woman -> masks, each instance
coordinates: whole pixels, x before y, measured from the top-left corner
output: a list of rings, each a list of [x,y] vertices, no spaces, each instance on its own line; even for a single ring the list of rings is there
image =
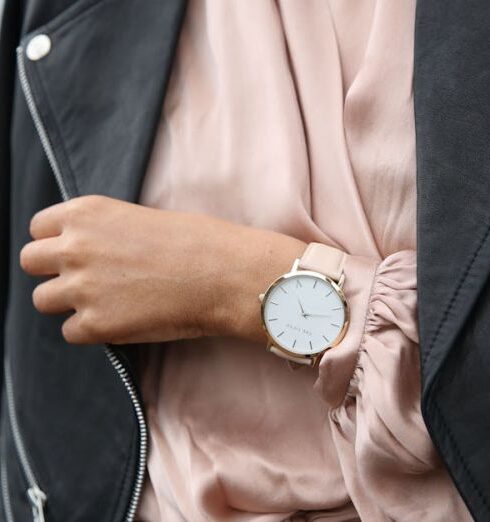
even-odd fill
[[[2,156],[9,173],[10,242],[9,285],[5,325],[5,399],[2,411],[2,492],[6,519],[89,520],[439,520],[471,520],[486,520],[484,426],[476,405],[447,399],[465,396],[468,378],[484,391],[485,300],[469,315],[470,305],[485,289],[488,183],[475,184],[485,160],[485,147],[454,155],[454,130],[465,126],[459,94],[473,90],[475,103],[465,100],[471,123],[480,123],[486,85],[483,59],[455,61],[454,53],[488,45],[478,17],[468,19],[479,31],[454,37],[445,47],[429,33],[469,14],[452,6],[442,15],[434,4],[419,3],[415,61],[419,214],[415,223],[415,140],[411,91],[415,4],[323,2],[188,2],[151,2],[83,0],[72,4],[7,4],[2,49],[6,66],[13,72],[13,48],[19,40],[15,81],[2,85],[9,110],[2,112],[4,136],[10,136],[11,152]],[[329,246],[342,262],[338,280],[349,306],[327,351],[316,351],[315,365],[291,372],[289,362],[314,361],[280,340],[281,332],[267,331],[281,349],[266,352],[258,297],[299,258],[299,266],[329,276]],[[305,336],[322,332],[298,289],[297,323],[278,317],[284,326]],[[419,343],[422,355],[425,419],[442,454],[437,453],[420,415]],[[454,69],[450,88],[433,93],[450,64]],[[472,208],[460,223],[463,197],[471,190]],[[443,457],[468,505],[463,502],[439,456]],[[453,164],[473,166],[463,180]],[[471,437],[461,435],[467,417],[473,422]],[[458,350],[445,355],[458,334]],[[267,311],[269,292],[261,300]]]

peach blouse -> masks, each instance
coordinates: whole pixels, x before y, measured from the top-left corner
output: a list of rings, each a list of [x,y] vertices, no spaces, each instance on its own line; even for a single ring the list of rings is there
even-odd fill
[[[208,213],[251,226],[276,230],[304,240],[328,243],[347,251],[345,293],[351,309],[351,323],[343,342],[323,355],[319,368],[291,371],[285,361],[266,351],[265,346],[237,339],[217,337],[149,345],[141,350],[141,388],[151,435],[146,479],[137,519],[141,521],[235,522],[316,521],[463,521],[472,520],[429,438],[420,411],[418,335],[416,317],[416,182],[412,74],[415,0],[190,0],[153,150],[139,202],[157,208]]]

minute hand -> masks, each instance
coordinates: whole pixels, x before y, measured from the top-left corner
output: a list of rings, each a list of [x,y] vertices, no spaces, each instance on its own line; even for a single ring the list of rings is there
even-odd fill
[[[311,316],[326,317],[330,317],[330,315],[328,314],[322,314],[308,313],[303,314],[306,316]]]

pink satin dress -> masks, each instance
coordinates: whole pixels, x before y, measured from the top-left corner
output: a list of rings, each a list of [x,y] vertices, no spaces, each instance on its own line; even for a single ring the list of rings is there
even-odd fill
[[[150,161],[139,203],[157,208],[208,213],[238,223],[279,231],[304,240],[328,243],[347,251],[345,293],[351,309],[351,323],[343,342],[323,355],[319,368],[291,371],[285,361],[266,351],[264,345],[233,338],[214,337],[149,345],[141,348],[141,383],[150,436],[147,473],[137,518],[141,522],[210,522],[343,521],[461,522],[472,520],[431,442],[421,415],[416,297],[416,178],[412,75],[415,0],[190,0]]]

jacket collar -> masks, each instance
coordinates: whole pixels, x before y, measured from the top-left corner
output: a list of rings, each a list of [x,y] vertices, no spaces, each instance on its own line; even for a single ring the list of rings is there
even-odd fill
[[[95,193],[131,201],[137,199],[159,119],[172,62],[186,4],[186,0],[116,0],[79,0],[44,25],[24,36],[20,45],[26,50],[34,37],[44,33],[50,38],[51,46],[49,53],[39,60],[32,60],[23,52],[23,63],[31,94],[69,197]]]
[[[463,3],[442,0],[419,0],[417,6],[414,66],[414,90],[417,142],[417,254],[418,306],[423,386],[426,395],[451,349],[457,349],[456,339],[489,272],[490,246],[490,185],[487,181],[490,161],[490,97],[488,65],[485,55],[474,51],[488,45],[488,28],[475,17],[470,17]],[[117,1],[80,0],[48,23],[22,39],[25,46],[36,33],[47,33],[51,38],[52,48],[48,56],[38,61],[26,61],[25,65],[34,100],[43,121],[70,196],[97,193],[131,201],[137,200],[156,129],[185,8],[186,0],[121,0]],[[454,24],[449,21],[466,17],[466,24]]]

